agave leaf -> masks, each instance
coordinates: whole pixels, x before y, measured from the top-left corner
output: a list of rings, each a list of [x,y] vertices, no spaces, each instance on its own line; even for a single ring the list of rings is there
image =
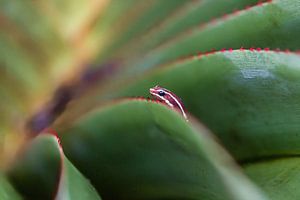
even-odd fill
[[[63,131],[62,142],[66,154],[70,159],[93,183],[104,199],[217,199],[264,199],[263,195],[242,175],[237,167],[226,153],[210,136],[207,130],[201,126],[198,128],[188,123],[177,113],[162,105],[142,100],[130,100],[120,102],[104,108],[95,110],[77,121],[70,127]]]
[[[92,186],[80,173],[64,155],[56,137],[49,134],[44,134],[37,137],[30,145],[22,157],[9,172],[10,178],[12,182],[24,197],[28,199],[52,199],[57,189],[56,200],[67,199],[100,199],[100,198],[95,190]],[[59,179],[58,190],[56,186]]]
[[[241,160],[250,159],[267,156],[286,155],[298,155],[300,151],[300,138],[298,133],[300,126],[298,122],[299,118],[300,78],[300,56],[296,54],[267,51],[259,51],[237,50],[235,51],[219,52],[198,58],[197,56],[171,65],[161,69],[145,77],[142,77],[130,87],[121,92],[119,95],[126,96],[148,95],[149,88],[158,84],[171,90],[181,97],[188,111],[202,121],[215,133],[216,133],[226,147],[237,159]]]
[[[215,1],[207,0],[200,0],[198,1],[191,1],[185,5],[182,9],[177,12],[164,20],[159,26],[152,29],[146,34],[141,37],[134,40],[130,43],[131,46],[126,45],[123,49],[124,59],[128,58],[128,57],[137,54],[139,55],[156,46],[177,36],[184,31],[196,26],[200,26],[204,23],[214,18],[218,18],[234,10],[238,10],[257,3],[257,0],[214,0]]]
[[[231,15],[226,18],[221,18],[203,27],[198,27],[177,38],[170,41],[149,52],[147,56],[144,56],[135,63],[136,64],[131,63],[128,65],[133,66],[130,73],[137,73],[141,71],[175,59],[179,57],[197,53],[203,51],[210,51],[211,49],[234,48],[238,48],[242,47],[249,48],[254,46],[274,48],[288,48],[296,51],[300,44],[300,40],[298,36],[300,33],[300,13],[298,8],[300,4],[299,0],[275,0],[239,12]]]
[[[113,29],[117,27],[120,28],[119,24],[120,22],[121,24],[120,19],[125,19],[129,18],[127,16],[131,9],[137,4],[138,0],[129,0],[125,1],[121,0],[113,0],[115,1],[110,1],[99,18],[96,19],[95,24],[91,29],[89,34],[87,38],[87,45],[94,49],[100,49],[109,44],[113,39],[120,31],[115,30]]]
[[[138,13],[138,14],[130,23],[125,26],[125,30],[121,31],[119,37],[115,37],[112,42],[105,50],[106,51],[101,52],[101,58],[104,59],[109,55],[113,55],[114,51],[138,35],[142,35],[144,33],[171,13],[175,11],[179,7],[185,4],[188,0],[179,0],[165,1],[155,0],[153,1],[145,1],[146,4],[145,9]]]
[[[101,199],[94,188],[88,180],[76,169],[68,159],[64,156],[64,171],[61,177],[60,183],[59,185],[59,189],[55,199],[58,200],[80,200],[84,199],[93,200],[99,200]]]
[[[101,199],[94,188],[91,184],[73,165],[66,157],[63,152],[62,148],[57,140],[54,136],[52,136],[51,140],[56,140],[57,147],[60,149],[61,163],[61,170],[59,186],[58,191],[56,195],[56,200],[80,200],[84,199],[93,200],[99,200]]]
[[[244,167],[246,172],[251,178],[253,180],[263,189],[268,193],[270,199],[279,200],[285,199],[286,200],[290,200],[299,199],[300,197],[299,185],[300,171],[299,167],[300,161],[300,157],[289,157],[291,158],[274,159],[263,161],[256,163],[246,164]]]
[[[49,136],[45,136],[43,135],[32,141],[28,146],[23,152],[23,155],[16,159],[16,163],[10,168],[8,173],[10,179],[12,183],[19,192],[27,199],[52,199],[56,191],[56,186],[58,181],[60,166],[60,154],[56,141]]]
[[[2,174],[0,174],[0,199],[3,200],[20,200],[22,199],[20,195],[17,193],[13,187],[9,182],[6,177]]]
[[[117,22],[120,18],[124,17],[123,14],[128,14],[130,8],[134,6],[137,2],[137,0],[129,0],[125,2],[126,1],[118,0],[114,0],[116,1],[112,1],[106,6],[109,6],[105,10],[102,16],[102,18],[97,21],[92,31],[96,31],[98,34],[104,32],[108,29],[112,27],[109,27],[113,24],[117,23]]]

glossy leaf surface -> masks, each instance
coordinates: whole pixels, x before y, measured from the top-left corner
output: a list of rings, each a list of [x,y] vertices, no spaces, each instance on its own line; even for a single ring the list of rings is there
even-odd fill
[[[158,84],[169,89],[182,98],[187,110],[200,119],[221,139],[223,143],[237,159],[242,160],[253,159],[267,156],[290,155],[298,155],[300,151],[300,147],[299,143],[300,139],[298,132],[300,127],[298,122],[299,120],[300,78],[300,56],[296,54],[280,53],[268,51],[258,51],[238,50],[233,52],[229,51],[215,53],[207,56],[197,57],[178,62],[160,69],[145,77],[143,77],[126,90],[120,93],[125,96],[148,95],[149,88]]]
[[[118,103],[92,112],[78,120],[70,127],[63,132],[62,141],[66,154],[94,184],[100,192],[104,199],[234,199],[263,199],[257,189],[242,175],[229,157],[209,135],[208,131],[201,126],[197,128],[187,122],[177,113],[162,105],[141,100],[132,100]]]

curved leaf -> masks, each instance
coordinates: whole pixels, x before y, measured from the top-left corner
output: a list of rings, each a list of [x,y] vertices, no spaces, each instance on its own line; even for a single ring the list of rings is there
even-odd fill
[[[22,157],[9,172],[10,177],[13,183],[23,196],[24,195],[27,199],[52,199],[54,195],[56,196],[55,200],[82,199],[100,199],[100,198],[95,190],[92,186],[69,161],[64,155],[58,140],[55,136],[43,134],[37,137],[31,144],[29,149],[27,149]],[[56,186],[59,179],[58,189]],[[55,195],[56,189],[58,193]]]
[[[159,26],[152,29],[146,34],[140,38],[135,39],[130,46],[126,45],[123,49],[126,57],[122,59],[130,58],[131,61],[133,56],[138,56],[134,54],[140,55],[155,47],[160,44],[177,36],[186,30],[195,26],[200,26],[204,23],[214,18],[218,18],[234,10],[238,10],[257,3],[257,0],[214,0],[215,1],[207,0],[201,0],[197,1],[191,1],[179,11],[164,20]]]
[[[299,122],[300,90],[300,56],[295,54],[279,53],[281,52],[238,50],[236,51],[219,52],[208,56],[197,57],[173,64],[166,68],[160,69],[150,75],[142,78],[120,94],[126,96],[148,95],[149,88],[158,84],[169,89],[182,98],[187,110],[200,119],[218,136],[233,155],[240,160],[251,159],[268,156],[285,155],[298,155],[300,152]]]
[[[55,199],[58,200],[81,200],[85,199],[90,200],[99,200],[101,199],[94,188],[91,184],[72,164],[63,154],[64,163],[63,170],[61,176],[58,192]]]
[[[109,56],[113,55],[114,51],[123,46],[127,42],[131,40],[138,35],[141,35],[147,31],[161,20],[163,19],[179,7],[185,4],[188,0],[178,0],[166,1],[155,0],[151,1],[146,1],[141,3],[146,3],[145,9],[138,12],[134,19],[133,17],[130,23],[124,26],[126,29],[118,32],[119,36],[114,38],[115,39],[110,41],[113,43],[109,45],[101,54],[101,58],[106,58],[109,54]]]
[[[211,49],[234,48],[241,48],[239,47],[249,48],[255,46],[274,48],[288,48],[296,51],[300,44],[300,40],[298,36],[300,33],[300,14],[299,10],[300,2],[297,0],[275,0],[231,15],[224,19],[222,18],[203,27],[197,28],[182,36],[167,43],[148,53],[148,55],[143,57],[135,64],[129,63],[134,67],[129,71],[132,73],[137,73],[141,71],[175,59],[179,57],[185,56],[203,51],[210,51]]]
[[[300,157],[295,157],[293,158],[286,158],[271,160],[264,161],[257,163],[246,165],[244,167],[247,174],[263,189],[268,193],[270,199],[277,200],[283,200],[281,199],[290,200],[300,199],[300,192],[298,189],[300,185],[299,181],[300,177]]]
[[[107,38],[109,38],[114,34],[118,34],[119,32],[113,29],[116,28],[120,28],[120,19],[126,19],[130,18],[127,15],[132,7],[136,6],[137,2],[137,0],[129,0],[125,1],[121,0],[116,0],[114,1],[110,1],[106,8],[104,9],[102,14],[101,17],[97,18],[97,20],[92,28],[88,38],[86,38],[90,41],[88,41],[89,45],[91,45],[95,47],[103,46],[107,45],[106,42],[110,43]],[[105,43],[105,45],[102,44]]]
[[[54,136],[52,136],[52,140],[56,140],[57,147],[59,148],[60,152],[61,164],[61,168],[59,185],[55,200],[69,200],[67,199],[74,200],[80,200],[84,199],[93,200],[99,200],[101,199],[98,195],[96,191],[87,179],[82,176],[81,174],[64,155],[59,139]]]
[[[124,101],[102,109],[96,110],[83,117],[66,130],[63,130],[62,141],[66,154],[82,171],[93,183],[100,192],[104,199],[221,199],[265,199],[258,191],[239,171],[237,167],[224,151],[209,135],[208,131],[201,127],[197,128],[188,123],[177,113],[162,105],[139,100]]]
[[[9,173],[9,177],[12,183],[19,192],[27,199],[52,199],[55,193],[56,189],[56,184],[58,180],[60,167],[60,154],[56,141],[51,138],[51,136],[45,136],[43,135],[32,141],[26,149],[25,149],[20,157],[16,159],[16,163],[11,167]]]
[[[23,199],[21,197],[15,190],[3,174],[0,174],[0,199],[3,200],[19,200]]]

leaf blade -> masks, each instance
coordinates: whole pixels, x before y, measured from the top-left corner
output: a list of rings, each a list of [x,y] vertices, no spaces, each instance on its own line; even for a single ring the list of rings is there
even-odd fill
[[[242,175],[223,150],[208,136],[203,136],[209,133],[202,128],[200,132],[189,126],[179,114],[162,105],[137,100],[123,102],[94,111],[83,117],[66,130],[62,130],[62,143],[68,156],[94,184],[105,199],[143,199],[150,198],[155,199],[167,198],[176,199],[180,198],[205,199],[224,199],[224,195],[229,199],[245,199],[255,196],[263,199],[263,195]],[[248,192],[238,194],[237,190],[238,183]],[[226,182],[227,178],[233,182]]]
[[[221,140],[228,150],[239,160],[244,160],[262,157],[289,155],[299,155],[298,121],[299,91],[299,55],[280,52],[248,50],[237,50],[233,51],[219,52],[200,57],[196,57],[178,62],[157,70],[152,73],[140,78],[119,92],[118,96],[133,96],[148,95],[148,89],[158,84],[175,92],[178,96],[182,98],[188,112],[190,112],[194,115],[210,128]]]

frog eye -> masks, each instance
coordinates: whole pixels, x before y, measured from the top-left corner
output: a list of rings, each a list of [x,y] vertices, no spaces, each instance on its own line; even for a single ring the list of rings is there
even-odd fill
[[[160,96],[164,96],[165,94],[165,92],[163,91],[159,91],[158,94]]]

